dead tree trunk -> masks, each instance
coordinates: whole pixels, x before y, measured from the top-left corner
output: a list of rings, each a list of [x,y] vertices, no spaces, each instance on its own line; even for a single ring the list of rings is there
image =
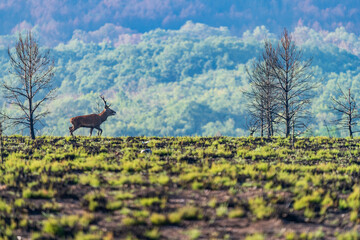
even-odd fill
[[[287,137],[291,136],[292,126],[296,126],[298,124],[292,124],[292,121],[301,119],[299,116],[305,111],[306,107],[310,102],[311,96],[311,91],[316,87],[316,83],[312,80],[313,74],[310,68],[311,66],[311,59],[303,61],[302,56],[302,51],[297,49],[295,42],[285,28],[278,45],[275,54],[270,58],[271,62],[270,64],[272,71],[272,75],[278,82],[277,86],[279,93],[279,103],[282,109],[276,117],[281,118],[285,125],[285,136]]]
[[[247,73],[250,80],[250,88],[245,94],[248,100],[248,110],[254,119],[256,119],[260,124],[260,134],[262,138],[266,133],[267,137],[273,136],[274,131],[275,117],[273,117],[277,114],[278,108],[278,95],[276,87],[276,83],[274,78],[271,74],[271,67],[268,65],[272,62],[271,59],[275,53],[273,47],[269,41],[265,41],[264,46],[264,52],[260,56],[258,60],[253,63],[251,70],[247,69]]]
[[[11,73],[16,77],[10,81],[4,82],[0,85],[4,91],[4,96],[7,100],[7,104],[15,106],[20,110],[17,116],[6,115],[5,118],[10,121],[13,125],[21,125],[29,129],[31,139],[35,139],[35,126],[45,115],[49,113],[47,110],[39,110],[45,101],[54,98],[53,75],[54,77],[54,62],[50,57],[50,51],[45,51],[42,53],[37,42],[29,31],[24,39],[20,33],[14,50],[8,48],[8,53],[12,69]]]
[[[335,124],[340,125],[339,127],[347,130],[350,138],[353,138],[353,134],[359,131],[355,129],[354,129],[358,122],[360,118],[360,116],[357,110],[356,103],[354,97],[351,92],[351,89],[349,88],[347,93],[346,93],[342,90],[340,86],[338,86],[340,94],[342,95],[337,98],[333,97],[331,98],[333,105],[332,104],[332,109],[343,115],[334,121]]]

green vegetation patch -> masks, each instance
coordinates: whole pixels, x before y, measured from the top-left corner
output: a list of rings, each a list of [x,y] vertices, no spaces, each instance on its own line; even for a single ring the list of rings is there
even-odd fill
[[[40,137],[32,141],[19,135],[4,138],[4,162],[0,168],[0,239],[14,239],[18,236],[36,239],[160,239],[168,237],[178,239],[262,239],[271,238],[300,239],[357,238],[356,231],[349,231],[349,227],[359,223],[360,205],[359,175],[360,139],[297,138],[292,148],[291,140],[285,138],[179,137],[150,137],[94,138],[80,137],[67,138],[53,137]],[[275,233],[272,226],[275,221],[279,229],[287,228],[283,223],[290,221],[297,225],[295,230]],[[238,235],[230,229],[250,229]],[[304,222],[311,222],[306,229],[300,228]]]

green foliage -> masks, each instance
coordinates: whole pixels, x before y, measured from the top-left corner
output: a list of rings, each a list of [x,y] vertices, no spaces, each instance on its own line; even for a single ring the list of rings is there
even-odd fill
[[[103,239],[101,234],[89,233],[91,234],[86,234],[82,232],[80,232],[76,234],[75,239],[76,240],[94,240]]]
[[[360,186],[356,185],[353,188],[353,192],[348,196],[347,201],[348,205],[352,210],[350,216],[350,220],[354,222],[358,221],[359,217],[360,201]]]
[[[155,204],[160,204],[161,202],[161,201],[158,197],[154,197],[152,198],[144,198],[140,199],[140,204],[143,206],[148,207],[146,206],[151,206]]]
[[[153,183],[163,185],[169,184],[168,183],[170,179],[166,174],[160,174],[162,175],[158,175],[152,176],[150,178],[150,182]]]
[[[145,237],[147,237],[149,239],[155,240],[160,238],[159,228],[158,230],[158,228],[154,228],[154,229],[146,231],[145,233]]]
[[[226,204],[223,204],[219,206],[216,210],[216,214],[218,217],[222,217],[228,214],[228,208]]]
[[[47,117],[45,127],[41,129],[45,134],[64,135],[68,130],[68,117],[95,112],[95,101],[98,97],[98,93],[110,90],[114,93],[111,101],[122,114],[119,121],[115,117],[107,121],[104,127],[104,133],[112,136],[127,135],[167,136],[192,135],[213,136],[217,134],[237,136],[247,134],[244,125],[246,102],[241,90],[249,86],[245,67],[256,57],[264,44],[260,41],[231,36],[220,31],[196,30],[185,29],[166,31],[159,29],[143,34],[140,43],[119,45],[115,48],[107,44],[84,43],[75,39],[51,49],[55,57],[57,70],[54,77],[60,98],[50,103],[49,108],[53,112]],[[313,56],[315,79],[324,79],[316,93],[311,110],[314,117],[313,126],[315,135],[344,135],[344,131],[337,131],[323,119],[334,119],[335,115],[328,110],[331,95],[336,95],[337,84],[346,87],[359,85],[359,60],[357,56],[335,47],[313,47],[304,43],[304,56]],[[7,70],[10,66],[5,48],[1,48],[0,59],[2,63],[0,74],[1,79],[13,79]],[[80,134],[88,134],[88,129],[78,130]],[[66,142],[58,141],[59,145]]]
[[[150,222],[155,225],[164,225],[162,224],[166,223],[166,216],[162,214],[154,213],[150,216]]]
[[[122,224],[127,225],[125,226],[130,226],[139,224],[139,221],[136,219],[132,217],[126,217],[122,219]]]
[[[249,199],[248,204],[249,202],[249,206],[252,212],[257,219],[261,219],[266,218],[271,216],[274,211],[274,209],[269,205],[267,205],[264,199],[260,197],[255,197],[257,198],[253,198]]]
[[[60,207],[58,203],[54,202],[46,202],[42,205],[41,209],[45,212],[58,212],[60,209]]]
[[[115,195],[115,198],[119,200],[122,200],[131,199],[135,197],[132,193],[128,192],[124,192],[120,191],[121,192],[117,192]]]
[[[189,226],[196,227],[205,237],[230,239],[236,237],[232,232],[213,231],[211,226],[221,222],[220,227],[246,222],[260,226],[267,222],[262,219],[296,218],[304,219],[326,227],[326,231],[308,231],[301,234],[289,232],[273,233],[265,229],[268,238],[305,239],[326,239],[335,236],[350,236],[342,226],[359,223],[359,195],[358,178],[360,170],[357,153],[349,152],[349,148],[360,146],[360,139],[300,138],[301,144],[292,149],[288,139],[277,138],[185,137],[168,138],[150,137],[96,138],[81,137],[69,139],[54,137],[38,138],[31,143],[35,150],[26,146],[25,137],[6,137],[6,158],[0,171],[0,238],[12,238],[24,233],[35,239],[76,238],[103,239],[150,238],[160,238],[172,228],[177,230],[172,233],[180,238],[186,237]],[[139,151],[150,144],[157,154],[144,154]],[[94,211],[94,216],[86,221],[83,214]],[[256,238],[266,236],[245,234],[241,237]],[[68,154],[69,158],[63,156],[69,145],[74,145]],[[62,140],[66,141],[64,146],[55,145]],[[36,157],[32,158],[31,151],[36,151]],[[105,147],[109,152],[102,152],[101,146]],[[343,217],[334,219],[333,214]],[[318,151],[322,149],[324,143],[326,151]]]
[[[324,239],[325,235],[323,231],[322,232],[322,228],[318,228],[317,230],[313,232],[309,232],[303,233],[301,234],[300,238],[305,239]]]
[[[43,221],[43,232],[49,234],[54,237],[65,237],[70,235],[72,231],[76,228],[80,229],[84,229],[88,227],[89,223],[93,220],[93,216],[91,215],[84,215],[81,217],[77,215],[69,215],[67,216],[63,216],[60,218],[50,218],[46,220]]]
[[[123,175],[117,180],[112,182],[113,185],[117,185],[121,186],[125,184],[141,184],[143,183],[143,179],[141,175],[137,174],[133,174],[131,175]]]
[[[100,186],[100,182],[96,175],[92,174],[88,174],[90,175],[81,175],[79,178],[79,182],[84,185],[88,185],[87,184],[94,187],[98,187]]]
[[[203,217],[201,209],[197,208],[193,206],[186,206],[184,207],[183,207],[178,210],[180,214],[181,214],[183,219],[190,220],[194,220],[201,219]]]
[[[304,196],[299,199],[295,201],[294,205],[294,209],[297,210],[299,210],[310,207],[311,203],[312,204],[320,203],[321,201],[321,196],[319,192],[318,191],[314,191],[311,195]]]
[[[4,201],[0,199],[0,211],[3,212],[10,213],[11,209],[11,206],[9,205]]]
[[[321,203],[321,209],[320,214],[322,214],[322,215],[326,213],[326,211],[328,208],[333,206],[334,202],[331,197],[330,194],[331,193],[327,193],[325,197],[323,199]]]
[[[196,181],[194,181],[191,186],[192,189],[194,190],[198,190],[203,188],[204,186],[204,184],[200,182]]]
[[[183,216],[182,212],[172,212],[174,213],[170,213],[168,216],[168,219],[171,224],[177,224],[181,222]]]
[[[187,220],[197,220],[202,219],[203,215],[201,209],[197,208],[193,206],[186,206],[181,208],[180,208],[176,211],[169,214],[168,217],[169,222],[173,224],[177,224],[181,222],[182,219]]]
[[[254,233],[256,234],[248,235],[246,236],[245,240],[264,240],[265,238],[265,236],[263,234],[259,233]]]
[[[201,235],[201,231],[198,229],[191,229],[186,231],[186,235],[188,236],[190,240],[194,240],[198,239]]]
[[[122,205],[123,207],[123,202],[121,201],[114,201],[112,202],[108,202],[106,205],[106,209],[114,211],[115,210],[121,209]]]
[[[347,200],[348,206],[354,210],[359,210],[360,206],[360,186],[356,185],[353,188],[353,192],[348,196]]]
[[[51,189],[46,189],[32,190],[28,188],[29,189],[24,189],[23,193],[23,197],[26,198],[35,198],[35,199],[39,198],[48,199],[53,198],[56,193],[56,191],[50,188]]]
[[[208,206],[212,208],[215,208],[217,204],[217,199],[215,198],[214,198],[210,199],[210,201],[208,202]]]
[[[245,215],[245,211],[241,208],[235,208],[237,209],[230,210],[228,214],[228,217],[231,218],[240,218],[244,216]]]
[[[339,208],[343,210],[347,209],[349,207],[347,201],[344,199],[339,199]]]
[[[294,232],[289,232],[285,233],[285,239],[288,240],[292,240],[296,239],[295,236],[296,238],[296,233]]]
[[[337,240],[356,240],[360,238],[360,236],[359,232],[355,229],[354,230],[344,233],[337,235]]]
[[[114,210],[112,208],[120,207],[121,206],[118,206],[119,202],[113,203],[115,202],[107,204],[107,201],[105,193],[96,191],[93,192],[90,192],[83,197],[83,204],[84,206],[88,206],[88,208],[90,211],[94,211],[102,209],[109,207],[110,210]]]

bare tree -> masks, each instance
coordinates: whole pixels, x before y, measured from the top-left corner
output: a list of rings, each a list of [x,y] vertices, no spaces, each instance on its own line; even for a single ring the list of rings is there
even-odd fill
[[[285,122],[285,134],[288,138],[293,131],[291,129],[302,124],[295,123],[301,119],[300,115],[303,115],[307,105],[309,104],[312,97],[310,92],[316,87],[316,83],[312,81],[313,73],[311,70],[312,59],[310,59],[303,61],[303,55],[301,50],[298,50],[294,42],[286,29],[285,28],[276,50],[276,55],[270,58],[271,62],[272,74],[274,78],[276,78],[278,82],[277,86],[279,94],[279,103],[283,111],[277,115]]]
[[[247,73],[250,80],[251,87],[246,93],[248,100],[248,109],[252,118],[256,120],[254,122],[258,123],[261,131],[261,136],[263,136],[265,130],[267,137],[274,136],[274,125],[276,122],[276,115],[278,114],[279,108],[277,85],[277,82],[272,73],[272,67],[269,65],[272,63],[272,59],[275,55],[275,50],[270,42],[266,40],[264,43],[264,50],[260,57],[253,63],[251,70],[247,69]]]
[[[44,51],[40,51],[38,42],[33,37],[31,31],[26,33],[25,39],[20,33],[14,49],[8,48],[8,53],[12,69],[10,72],[16,76],[11,82],[3,82],[1,85],[4,91],[4,95],[8,104],[16,106],[21,112],[15,116],[11,116],[6,114],[5,118],[11,121],[13,125],[21,125],[25,128],[29,128],[31,138],[35,140],[35,126],[43,117],[49,113],[47,110],[40,111],[40,106],[46,101],[53,98],[55,90],[53,86],[54,66],[54,61],[50,58],[50,54],[49,50]]]
[[[339,118],[334,121],[334,123],[338,124],[340,128],[348,129],[349,135],[352,139],[353,138],[353,134],[360,131],[354,129],[355,127],[358,123],[360,119],[360,116],[356,107],[356,102],[351,92],[351,91],[350,87],[347,92],[343,91],[339,85],[338,87],[341,94],[338,98],[332,97],[331,98],[332,104],[332,109],[336,111],[342,115]]]
[[[252,137],[256,132],[260,131],[260,136],[263,137],[264,135],[264,127],[265,129],[264,122],[264,114],[260,110],[262,103],[260,102],[255,101],[255,99],[252,99],[251,92],[246,92],[248,98],[247,102],[247,109],[248,115],[245,123],[246,125],[246,129],[248,129]]]
[[[249,136],[253,136],[256,131],[257,131],[259,127],[261,127],[259,123],[259,120],[255,117],[251,115],[251,113],[250,112],[250,116],[246,117],[245,122],[245,127],[249,132]]]

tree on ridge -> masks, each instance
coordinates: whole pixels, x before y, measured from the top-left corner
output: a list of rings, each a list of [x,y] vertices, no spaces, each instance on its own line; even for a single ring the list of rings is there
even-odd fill
[[[277,85],[279,96],[279,104],[282,111],[277,115],[285,124],[285,136],[288,137],[295,134],[295,128],[299,126],[304,126],[304,123],[301,119],[305,117],[306,107],[310,104],[312,96],[311,92],[315,88],[317,84],[313,79],[314,74],[311,69],[312,60],[311,58],[303,61],[303,54],[301,49],[298,49],[291,36],[285,28],[278,43],[274,57],[270,58],[271,62],[269,65],[272,69],[272,76],[277,79]]]
[[[347,92],[343,91],[339,85],[338,87],[341,94],[338,98],[332,97],[334,96],[331,97],[332,105],[332,109],[343,115],[334,121],[334,123],[341,126],[338,127],[348,130],[350,138],[353,138],[353,134],[357,132],[359,132],[359,130],[355,130],[355,127],[358,123],[360,119],[360,115],[358,112],[355,99],[352,93],[351,92],[351,88],[349,88]]]
[[[273,76],[272,71],[272,67],[269,65],[273,62],[272,59],[276,53],[270,41],[266,40],[264,43],[264,51],[257,60],[253,62],[251,70],[247,69],[247,73],[250,80],[250,90],[245,93],[248,100],[248,109],[254,123],[256,123],[260,129],[260,135],[264,137],[264,130],[268,138],[274,135],[274,126],[276,123],[276,119],[279,109],[278,93],[276,80]]]
[[[40,122],[42,118],[48,114],[49,110],[42,110],[41,107],[44,103],[46,101],[54,98],[55,89],[53,86],[54,66],[54,62],[50,57],[50,51],[46,50],[42,51],[39,47],[38,43],[34,38],[31,32],[29,30],[24,38],[19,32],[19,37],[15,45],[15,50],[8,48],[8,54],[12,70],[9,71],[15,76],[11,81],[4,81],[0,84],[4,92],[4,96],[7,100],[7,104],[15,106],[19,111],[15,116],[4,113],[2,113],[4,118],[10,121],[14,126],[21,125],[29,129],[31,139],[35,139],[35,125]]]

